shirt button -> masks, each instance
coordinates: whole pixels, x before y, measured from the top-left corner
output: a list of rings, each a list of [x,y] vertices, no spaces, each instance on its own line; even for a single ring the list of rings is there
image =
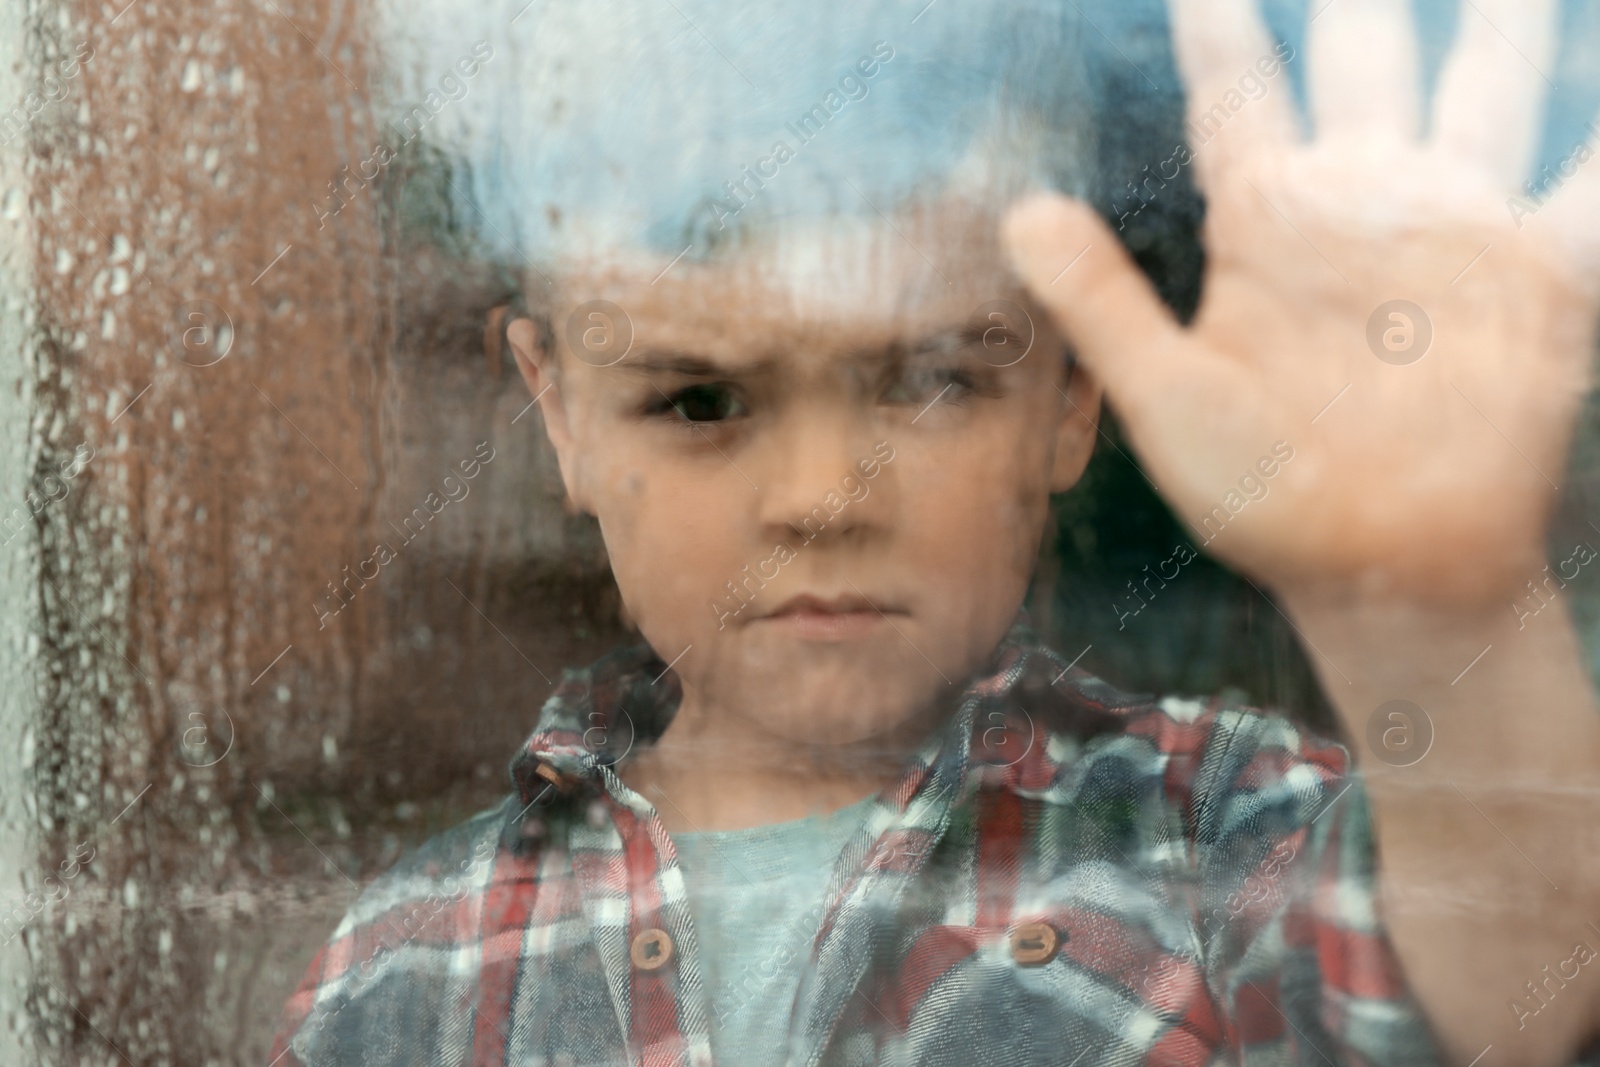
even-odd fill
[[[1012,932],[1010,942],[1011,954],[1017,963],[1026,966],[1038,965],[1047,962],[1054,957],[1060,938],[1056,930],[1048,924],[1037,922],[1021,924]]]
[[[665,931],[658,928],[651,928],[643,931],[633,938],[630,948],[630,958],[635,967],[647,971],[653,971],[667,964],[673,956],[673,941]]]
[[[546,781],[562,795],[570,795],[580,780],[575,777],[562,772],[544,761],[538,761],[535,767],[535,774]]]

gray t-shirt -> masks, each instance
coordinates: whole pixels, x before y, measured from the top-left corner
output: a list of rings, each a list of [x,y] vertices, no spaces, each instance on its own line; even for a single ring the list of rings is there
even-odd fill
[[[673,837],[684,876],[688,903],[695,925],[706,986],[710,992],[713,1055],[719,1064],[761,1066],[785,1061],[788,1029],[801,972],[821,921],[827,886],[838,856],[849,838],[863,823],[874,799],[870,796],[832,814],[738,830],[678,834]]]

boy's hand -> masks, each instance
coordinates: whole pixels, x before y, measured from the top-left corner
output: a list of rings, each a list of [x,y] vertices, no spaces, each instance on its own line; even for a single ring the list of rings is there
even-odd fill
[[[1598,1031],[1600,985],[1574,986],[1527,1024],[1509,1005],[1600,918],[1600,709],[1566,605],[1547,586],[1533,602],[1527,583],[1544,578],[1544,539],[1592,358],[1600,277],[1600,165],[1587,146],[1568,148],[1558,187],[1536,200],[1525,192],[1554,48],[1556,0],[1476,0],[1461,7],[1459,35],[1423,124],[1408,0],[1331,0],[1311,21],[1308,50],[1313,139],[1301,139],[1286,74],[1263,80],[1275,56],[1250,0],[1172,0],[1175,44],[1188,87],[1193,164],[1207,203],[1203,300],[1192,325],[1180,327],[1092,209],[1047,196],[1017,206],[1005,226],[1020,272],[1101,381],[1148,473],[1206,549],[1271,587],[1297,626],[1362,765],[1380,857],[1378,882],[1391,944],[1453,1062],[1561,1064]],[[1418,753],[1385,753],[1385,708],[1402,699],[1430,740]]]
[[[1294,600],[1345,589],[1366,599],[1450,608],[1505,606],[1544,565],[1543,541],[1593,350],[1600,243],[1600,164],[1584,148],[1570,163],[1577,171],[1539,204],[1520,187],[1531,170],[1556,29],[1554,0],[1481,0],[1462,7],[1459,39],[1442,72],[1428,124],[1421,121],[1413,34],[1404,0],[1335,0],[1312,21],[1308,51],[1312,139],[1301,138],[1287,72],[1260,79],[1276,57],[1249,0],[1172,0],[1174,36],[1188,90],[1193,166],[1206,199],[1204,298],[1191,326],[1178,325],[1108,229],[1086,205],[1056,197],[1036,197],[1013,210],[1006,231],[1018,267],[1101,381],[1149,475],[1208,550]],[[1294,451],[1288,463],[1271,462],[1277,441]],[[1155,179],[1144,195],[1163,196]]]

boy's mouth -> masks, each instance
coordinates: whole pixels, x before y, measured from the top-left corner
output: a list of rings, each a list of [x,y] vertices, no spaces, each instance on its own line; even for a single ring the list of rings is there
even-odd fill
[[[813,640],[836,641],[862,636],[879,626],[889,623],[889,616],[906,613],[898,607],[876,602],[858,594],[842,594],[830,597],[802,594],[785,600],[773,610],[754,621],[780,627],[796,637]]]

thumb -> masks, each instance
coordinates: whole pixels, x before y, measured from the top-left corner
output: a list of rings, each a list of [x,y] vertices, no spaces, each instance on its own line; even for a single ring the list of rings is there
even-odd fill
[[[1035,299],[1049,311],[1080,359],[1115,399],[1140,379],[1148,383],[1168,369],[1183,347],[1184,331],[1109,228],[1085,202],[1053,194],[1035,194],[1010,208],[1003,222],[1003,238],[1014,267]]]

